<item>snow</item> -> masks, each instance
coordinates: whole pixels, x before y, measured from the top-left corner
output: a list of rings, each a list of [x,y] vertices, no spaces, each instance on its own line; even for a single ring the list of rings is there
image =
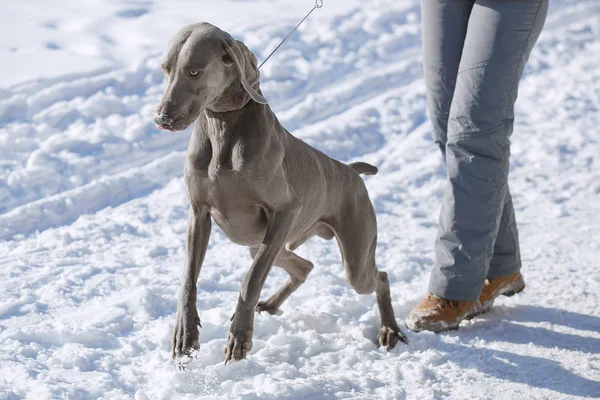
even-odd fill
[[[170,345],[182,268],[188,203],[184,193],[182,167],[190,131],[174,134],[157,130],[150,119],[164,87],[160,61],[169,39],[182,25],[206,19],[242,39],[262,60],[312,7],[312,1],[89,0],[73,2],[35,0],[5,4],[0,39],[0,271],[0,399],[120,399],[302,399],[341,398],[382,399],[567,399],[600,397],[600,122],[600,2],[553,0],[547,23],[526,69],[517,104],[510,182],[520,229],[526,290],[515,297],[498,299],[491,312],[461,325],[460,331],[441,334],[407,332],[409,345],[400,344],[389,353],[375,345],[379,318],[374,296],[357,296],[346,282],[336,243],[312,238],[298,253],[316,264],[306,283],[286,301],[279,316],[256,316],[253,348],[247,360],[223,366],[225,341],[240,284],[250,264],[248,251],[229,242],[220,230],[214,227],[200,280],[197,305],[202,319],[198,356],[185,371],[178,371],[171,359]],[[389,274],[395,314],[402,320],[426,292],[445,173],[427,120],[421,64],[419,2],[326,0],[262,69],[262,89],[283,124],[297,136],[330,155],[347,162],[362,160],[378,165],[379,174],[365,179],[379,217],[378,265]],[[271,294],[286,278],[281,270],[272,271],[263,293]]]

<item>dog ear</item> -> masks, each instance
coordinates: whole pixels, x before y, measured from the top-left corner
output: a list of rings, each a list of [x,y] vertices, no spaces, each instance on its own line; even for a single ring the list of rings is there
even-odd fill
[[[226,40],[224,46],[226,54],[231,60],[235,66],[238,72],[242,86],[246,90],[253,100],[261,104],[268,104],[267,100],[256,90],[252,87],[259,81],[260,75],[257,65],[257,60],[253,53],[240,41],[234,40]],[[223,60],[227,63],[228,60]]]

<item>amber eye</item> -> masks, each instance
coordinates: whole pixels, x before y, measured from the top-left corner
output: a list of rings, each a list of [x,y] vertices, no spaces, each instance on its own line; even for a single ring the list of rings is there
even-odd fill
[[[190,70],[189,74],[191,75],[189,76],[196,76],[200,73],[199,72],[198,70]]]

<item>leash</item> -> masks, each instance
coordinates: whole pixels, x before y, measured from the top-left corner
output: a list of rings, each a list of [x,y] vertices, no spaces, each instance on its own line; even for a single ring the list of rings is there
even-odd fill
[[[315,0],[315,3],[313,7],[308,13],[295,27],[282,41],[269,55],[259,66],[259,70],[269,59],[284,43],[298,28],[310,15],[315,9],[320,8],[323,6],[323,0]]]

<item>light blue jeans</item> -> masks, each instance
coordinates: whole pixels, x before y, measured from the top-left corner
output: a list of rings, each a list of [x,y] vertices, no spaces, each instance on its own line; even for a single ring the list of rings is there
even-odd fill
[[[509,172],[510,140],[513,129],[514,109],[519,81],[530,53],[543,27],[548,7],[548,0],[421,0],[425,79],[427,87],[428,106],[437,144],[442,151],[448,174],[439,223],[439,230],[435,245],[435,263],[429,286],[430,293],[443,298],[472,302],[478,298],[485,280],[507,276],[520,270],[521,264],[517,229],[512,201],[507,181]]]

